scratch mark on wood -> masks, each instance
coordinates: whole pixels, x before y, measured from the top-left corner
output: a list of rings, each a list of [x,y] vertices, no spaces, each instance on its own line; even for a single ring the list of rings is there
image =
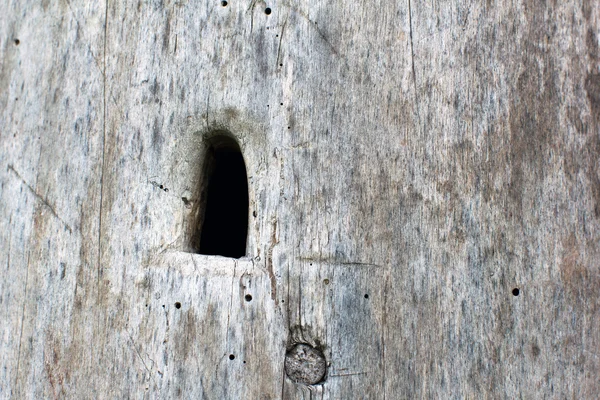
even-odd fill
[[[272,257],[274,248],[279,242],[276,237],[277,233],[277,221],[274,217],[272,220],[272,225],[271,242],[267,254],[267,270],[269,275],[271,290],[271,296],[272,300],[274,300],[276,305],[278,305],[278,301],[276,287],[276,281],[273,268],[273,264]]]
[[[367,371],[363,371],[361,372],[355,372],[340,374],[329,375],[330,378],[335,377],[343,377],[361,375],[365,375],[369,373]]]
[[[225,334],[226,346],[228,346],[229,336],[230,317],[231,315],[232,301],[234,289],[234,283],[236,275],[237,264],[237,260],[234,260],[234,272],[232,276],[231,284],[231,288],[230,299],[227,318],[227,322]]]
[[[254,32],[253,31],[253,22],[254,8],[258,0],[253,0],[250,4],[247,10],[248,11],[250,12],[251,22],[251,28],[250,33]]]
[[[276,67],[280,66],[279,65],[280,56],[281,50],[281,45],[282,41],[285,31],[286,26],[288,21],[288,18],[286,18],[283,25],[280,36],[279,41],[277,56]]]
[[[302,321],[302,279],[298,279],[298,312],[299,326],[301,327],[303,326]],[[300,276],[304,275],[303,274],[303,271],[302,270]],[[301,268],[303,270],[302,265]]]
[[[281,373],[281,399],[284,399],[285,379],[286,372],[282,367]]]
[[[72,233],[72,229],[58,214],[53,206],[41,195],[16,171],[12,165],[8,165],[8,170],[12,171],[19,179],[30,191],[35,197],[39,200],[51,211],[52,215],[58,219],[65,227],[70,233]]]
[[[170,326],[168,314],[168,310],[164,308],[163,308],[165,315],[165,321],[166,327],[165,334],[165,338],[163,341],[163,343],[165,343],[169,342],[170,338]]]
[[[128,336],[132,346],[134,348],[135,352],[139,358],[147,372],[148,372],[150,377],[156,385],[156,382],[153,375],[152,371],[146,364],[137,347],[129,330],[127,329]]]
[[[302,149],[300,150],[314,149],[314,147],[310,142],[306,141],[296,144],[292,145],[293,146],[287,148],[283,148],[283,150],[289,151],[290,150],[297,150]]]
[[[408,0],[409,16],[409,34],[410,40],[411,56],[411,60],[413,80],[413,84],[415,92],[415,96],[417,99],[417,104],[418,102],[418,95],[416,81],[416,76],[414,58],[413,34],[412,23],[412,17],[411,0]],[[418,103],[417,105],[417,111],[418,109]]]
[[[309,16],[305,13],[299,9],[290,5],[289,4],[290,9],[295,12],[303,18],[310,23],[310,25],[316,30],[320,37],[330,48],[332,52],[335,56],[339,56],[339,53],[336,47],[330,42],[325,34],[319,29],[318,25],[315,21],[311,20]]]
[[[329,46],[332,52],[335,56],[339,56],[339,53],[335,46],[331,43],[327,37],[318,27],[316,23],[316,22],[311,21],[314,25],[314,27],[323,41]]]
[[[92,57],[96,66],[100,72],[104,75],[104,72],[99,60],[98,60],[96,56],[92,50],[91,46],[88,44],[91,42],[84,37],[84,41],[86,44],[86,46]],[[67,5],[76,23],[76,26],[77,36],[79,36],[80,28],[81,25],[78,19],[76,14],[73,9],[70,1],[66,0]],[[84,34],[81,36],[85,36]]]
[[[159,247],[160,251],[159,250],[159,254],[163,254],[167,251],[174,248],[174,244],[178,242],[180,238],[180,236],[179,236],[176,238],[171,242],[165,245],[161,246],[162,248]],[[193,261],[193,256],[192,259]]]
[[[27,260],[27,267],[26,272],[25,287],[24,291],[22,312],[21,319],[21,323],[19,341],[17,360],[17,366],[15,380],[15,387],[16,389],[19,377],[20,363],[21,347],[24,325],[24,320],[26,308],[28,285],[28,278],[30,263],[30,255],[28,251]]]
[[[308,257],[299,257],[298,260],[304,262],[319,263],[326,264],[334,266],[351,267],[363,267],[380,268],[384,268],[384,266],[376,264],[363,262],[343,261],[338,261],[334,259],[330,258]]]

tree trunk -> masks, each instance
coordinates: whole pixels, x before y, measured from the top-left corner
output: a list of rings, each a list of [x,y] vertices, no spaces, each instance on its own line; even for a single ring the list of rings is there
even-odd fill
[[[0,0],[0,398],[391,399],[414,398],[597,398],[600,386],[600,1],[549,1],[355,2],[173,1],[115,2]],[[249,206],[242,211],[247,227],[245,257],[210,255],[198,243],[211,232],[204,224],[219,166],[219,151],[239,151],[245,163]],[[220,209],[209,218],[234,218],[228,202],[212,200]],[[233,221],[219,225],[233,236]]]

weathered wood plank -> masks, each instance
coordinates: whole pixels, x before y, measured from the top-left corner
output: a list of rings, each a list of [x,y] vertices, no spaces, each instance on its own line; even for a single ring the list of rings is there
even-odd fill
[[[56,3],[3,0],[0,30],[0,300],[1,341],[0,398],[376,398],[594,398],[600,391],[600,251],[600,33],[598,1],[440,2],[227,2],[146,1],[137,3],[60,1]],[[247,256],[239,260],[188,253],[191,228],[197,217],[206,136],[224,129],[239,139],[248,172],[250,211]],[[285,377],[285,351],[297,341],[321,348],[329,365],[324,383],[307,387]]]
[[[0,249],[2,276],[0,283],[2,334],[0,357],[0,398],[58,398],[66,395],[83,398],[91,396],[90,383],[97,375],[98,357],[94,318],[99,310],[96,300],[99,214],[103,131],[103,85],[102,72],[104,7],[101,3],[70,7],[68,2],[51,3],[3,2],[0,45],[0,111],[1,140],[0,207],[2,230]]]

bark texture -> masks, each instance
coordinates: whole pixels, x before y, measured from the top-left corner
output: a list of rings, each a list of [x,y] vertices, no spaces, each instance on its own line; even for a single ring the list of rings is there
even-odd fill
[[[597,398],[600,388],[600,6],[599,0],[431,1],[169,1],[0,0],[0,398],[197,398],[208,399]],[[237,139],[246,162],[250,208],[246,258],[237,259],[189,253],[191,237],[202,210],[202,167],[208,140],[221,131]],[[285,376],[285,354],[300,342],[321,350],[328,364],[324,382],[306,386]]]

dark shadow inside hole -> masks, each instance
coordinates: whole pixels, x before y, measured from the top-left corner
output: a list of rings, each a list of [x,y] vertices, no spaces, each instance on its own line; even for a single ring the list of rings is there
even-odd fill
[[[201,195],[200,207],[204,206],[204,210],[200,210],[195,232],[192,237],[191,246],[194,252],[207,255],[219,255],[227,257],[238,258],[246,256],[246,244],[248,225],[248,209],[249,205],[247,175],[244,160],[239,147],[235,140],[227,136],[218,136],[211,139],[209,147],[207,151],[203,174],[203,189]]]
[[[513,296],[519,296],[520,292],[519,288],[514,288],[512,291]]]

